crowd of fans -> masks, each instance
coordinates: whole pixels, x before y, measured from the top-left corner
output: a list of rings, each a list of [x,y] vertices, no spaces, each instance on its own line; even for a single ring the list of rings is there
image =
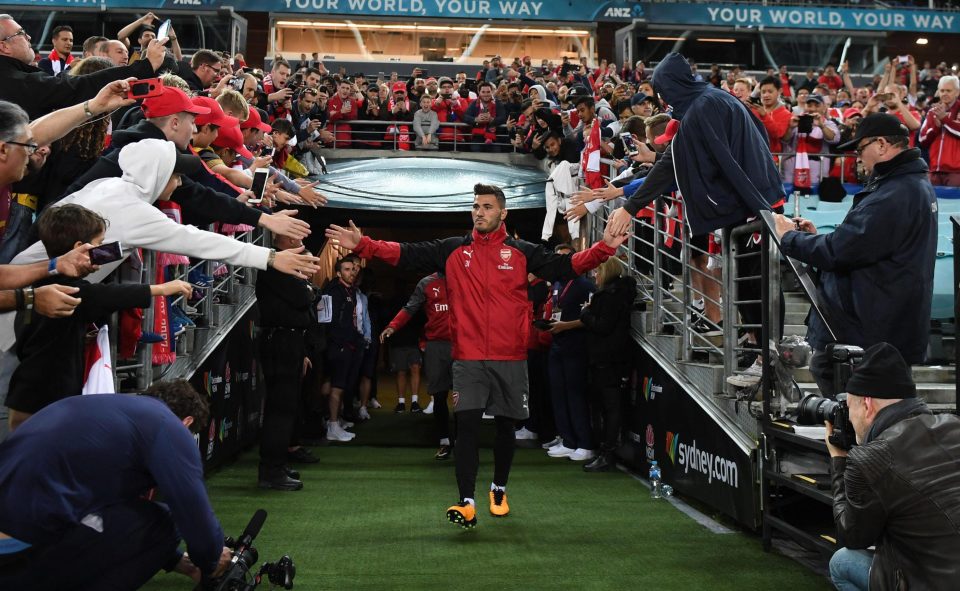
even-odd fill
[[[651,83],[651,70],[642,62],[620,68],[604,60],[590,68],[586,61],[493,57],[476,72],[460,71],[453,77],[431,77],[419,66],[403,79],[395,72],[373,76],[328,71],[316,52],[293,63],[276,55],[267,71],[248,66],[243,56],[202,49],[185,59],[172,28],[165,39],[156,39],[157,17],[150,12],[121,30],[115,40],[95,36],[83,42],[80,56],[75,56],[72,28],[58,25],[50,34],[54,50],[42,57],[32,49],[30,36],[9,16],[0,16],[0,69],[24,83],[0,89],[8,115],[1,130],[9,148],[20,145],[29,157],[8,166],[0,197],[0,263],[43,259],[34,224],[54,204],[73,203],[101,209],[108,238],[123,236],[124,255],[137,246],[199,257],[208,238],[192,232],[195,244],[149,236],[143,218],[124,215],[94,201],[104,192],[83,190],[103,178],[135,176],[134,147],[148,140],[172,142],[180,152],[196,154],[204,164],[198,173],[184,176],[167,201],[160,178],[153,196],[170,224],[186,228],[215,226],[221,236],[258,225],[297,242],[311,231],[285,207],[322,206],[326,200],[306,178],[325,172],[325,151],[355,149],[512,151],[532,154],[550,169],[542,240],[579,240],[579,220],[595,211],[602,201],[628,195],[677,132],[677,123]],[[847,64],[792,75],[784,66],[754,77],[737,68],[726,71],[715,65],[701,73],[691,61],[693,76],[730,93],[745,104],[765,130],[784,182],[801,192],[817,191],[829,199],[826,179],[852,184],[862,180],[851,152],[838,152],[868,114],[887,111],[898,118],[924,152],[934,184],[960,186],[960,125],[956,66],[917,64],[912,56],[894,56],[881,74],[861,85],[854,84]],[[367,419],[375,361],[331,364],[331,371],[351,374],[321,388],[330,392],[326,433],[335,440],[349,440],[340,408],[352,419]],[[305,276],[314,259],[225,247],[218,259]],[[337,343],[364,352],[374,348],[387,324],[378,317],[389,313],[352,296],[360,338]],[[49,112],[77,103],[91,121],[42,138],[35,130]],[[162,92],[135,103],[109,82],[156,77],[163,81]],[[402,406],[409,391],[413,410],[418,410],[417,390],[419,358],[392,363],[400,378]],[[337,263],[337,284],[350,291],[361,267],[346,258]],[[254,171],[268,167],[272,173],[261,203],[251,203]],[[598,447],[581,427],[563,438],[571,452]],[[707,303],[698,332],[717,334],[719,310]],[[175,333],[195,309],[186,298],[172,309]],[[534,431],[549,440],[553,427],[521,428],[521,438]],[[86,232],[79,243],[104,240],[94,232]],[[697,285],[697,293],[715,301],[707,285]],[[23,128],[16,105],[33,121]],[[555,228],[557,212],[567,219],[566,228]],[[580,381],[555,379],[558,389]],[[577,371],[576,364],[557,361],[567,371]],[[210,279],[193,275],[195,286]],[[112,108],[91,110],[108,100]],[[608,188],[604,178],[619,178]],[[558,291],[553,307],[562,307]]]

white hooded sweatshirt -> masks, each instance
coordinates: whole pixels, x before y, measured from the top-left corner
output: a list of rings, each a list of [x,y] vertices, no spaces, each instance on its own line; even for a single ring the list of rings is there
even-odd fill
[[[120,152],[119,163],[124,176],[96,180],[50,207],[69,203],[79,205],[96,212],[108,221],[104,242],[121,241],[123,259],[104,266],[84,279],[94,283],[101,281],[115,269],[134,249],[139,248],[226,262],[240,266],[266,269],[270,249],[243,242],[191,226],[178,224],[153,205],[171,177],[177,154],[175,145],[167,140],[147,139],[125,146]],[[14,312],[0,315],[0,350],[7,351],[15,344],[13,325]],[[13,259],[12,264],[27,264],[49,259],[42,242],[36,242]]]

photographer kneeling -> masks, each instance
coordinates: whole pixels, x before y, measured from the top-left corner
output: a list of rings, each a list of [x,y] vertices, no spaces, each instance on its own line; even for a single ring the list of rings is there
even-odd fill
[[[833,510],[839,544],[843,546],[830,560],[830,575],[839,590],[935,589],[952,590],[960,587],[960,483],[960,419],[951,414],[934,415],[917,395],[910,369],[898,351],[889,343],[879,343],[866,350],[861,362],[855,366],[846,387],[849,416],[859,444],[848,452],[833,445],[829,439],[834,427],[827,422],[827,444],[831,457],[833,485]],[[875,553],[865,550],[875,545]]]
[[[89,395],[60,400],[36,413],[0,446],[0,588],[42,590],[126,590],[139,588],[161,569],[175,570],[198,581],[219,575],[228,566],[231,556],[205,491],[201,458],[193,433],[207,426],[208,404],[185,380],[154,383],[143,395]],[[164,505],[147,499],[153,487],[163,495]],[[189,556],[177,551],[181,536],[186,540]]]

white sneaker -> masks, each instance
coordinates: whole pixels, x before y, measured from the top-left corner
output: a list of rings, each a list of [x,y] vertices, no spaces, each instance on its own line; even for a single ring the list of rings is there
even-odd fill
[[[341,428],[336,422],[328,421],[325,438],[330,441],[347,442],[351,441],[355,436],[354,434],[348,433]]]
[[[541,445],[542,449],[548,450],[558,445],[562,444],[562,439],[559,435],[552,440]]]
[[[552,448],[548,451],[548,456],[557,458],[570,457],[576,450],[566,447],[561,444],[558,447]]]
[[[581,448],[579,448],[574,451],[568,456],[570,460],[577,461],[584,461],[591,460],[596,457],[595,451]]]
[[[358,412],[358,417],[362,420],[370,420],[371,417],[366,407],[365,406],[361,406]]]
[[[345,430],[348,429],[352,429],[355,425],[353,422],[347,421],[341,417],[338,419],[338,423],[341,428]]]
[[[370,399],[369,406],[375,409],[380,409],[382,406],[376,398]]]
[[[520,440],[538,440],[538,436],[535,432],[530,431],[525,427],[515,432],[515,439]]]
[[[433,414],[434,410],[434,401],[432,397],[431,400],[429,404],[423,409],[422,413],[426,415]]]
[[[742,372],[732,375],[726,379],[727,383],[738,388],[745,388],[755,386],[761,382],[763,367],[758,358],[752,365]]]

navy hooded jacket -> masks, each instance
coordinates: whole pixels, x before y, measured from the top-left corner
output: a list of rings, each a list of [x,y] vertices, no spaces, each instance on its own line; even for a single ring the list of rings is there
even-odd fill
[[[782,182],[770,151],[767,134],[761,123],[733,96],[693,77],[688,61],[679,53],[670,53],[655,69],[652,82],[656,91],[673,109],[672,116],[681,121],[681,126],[671,145],[672,159],[661,159],[654,167],[672,165],[676,183],[684,198],[686,214],[693,234],[698,235],[720,228],[741,223],[763,210],[768,210],[784,198]],[[650,196],[638,193],[623,207],[634,215],[652,200]]]
[[[820,273],[819,296],[826,306],[838,342],[865,348],[885,340],[895,346],[907,362],[913,364],[922,362],[927,348],[937,245],[938,212],[936,195],[927,177],[927,167],[918,149],[910,149],[888,161],[877,164],[863,191],[855,195],[853,206],[834,232],[822,235],[793,231],[786,232],[781,241],[781,250],[785,254],[816,267]],[[808,317],[807,339],[815,349],[822,350],[833,340],[820,317],[812,311]]]

